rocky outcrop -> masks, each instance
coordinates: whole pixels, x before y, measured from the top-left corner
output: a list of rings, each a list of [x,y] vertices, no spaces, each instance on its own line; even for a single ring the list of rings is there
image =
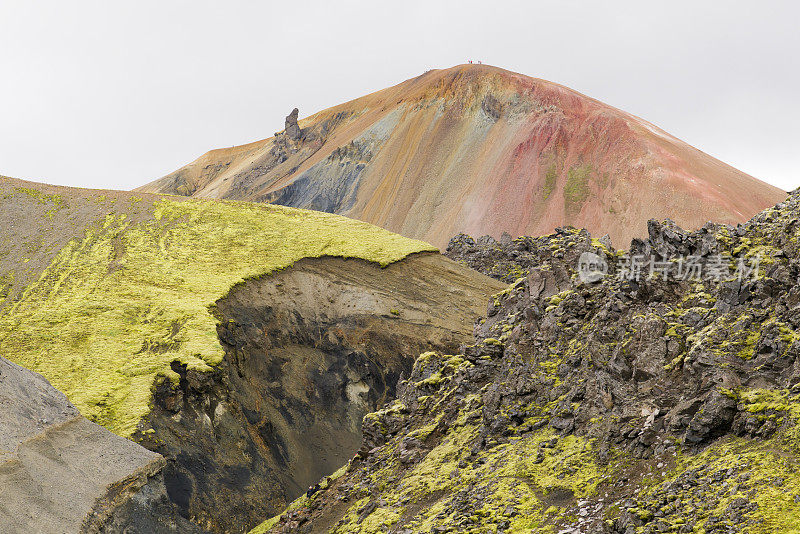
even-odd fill
[[[363,172],[372,156],[371,148],[365,143],[355,141],[346,146],[339,148],[324,160],[293,181],[291,184],[269,196],[270,202],[329,213],[334,213],[344,206],[352,206],[356,202],[359,176]]]
[[[295,140],[299,140],[302,136],[302,130],[298,124],[298,118],[299,112],[298,108],[294,108],[290,114],[286,117],[285,122],[285,128],[284,132],[286,136],[290,139]]]
[[[578,262],[580,254],[598,247],[608,251],[614,250],[607,235],[593,241],[587,231],[567,227],[556,229],[555,234],[538,237],[521,236],[513,239],[505,232],[498,241],[488,235],[475,239],[465,234],[454,236],[449,242],[444,255],[455,261],[506,283],[513,283],[544,263],[557,261],[561,269],[574,269]],[[554,241],[559,247],[561,256],[554,256]]]
[[[799,193],[738,227],[711,224],[689,233],[670,221],[649,223],[649,238],[634,241],[628,251],[616,251],[583,231],[567,228],[544,238],[493,241],[462,236],[453,241],[450,251],[498,276],[498,265],[520,269],[521,277],[489,301],[486,316],[476,324],[475,340],[453,355],[437,352],[422,354],[398,389],[398,398],[365,418],[362,448],[339,478],[321,484],[321,492],[295,502],[286,513],[263,527],[278,532],[445,532],[503,532],[547,529],[562,532],[788,532],[800,516],[800,469],[796,446],[800,423],[800,292]],[[581,269],[587,254],[607,264],[605,276],[584,282]],[[639,261],[643,276],[633,276]],[[694,275],[683,278],[689,265]]]
[[[499,119],[501,115],[502,111],[502,105],[499,100],[490,94],[486,94],[481,104],[482,110],[490,117],[495,121]]]
[[[202,531],[182,519],[162,491],[164,459],[159,455],[114,434],[80,416],[76,408],[41,376],[18,366],[0,357],[0,497],[0,531],[7,533],[35,532],[42,534],[121,532],[133,534],[158,533],[194,533]]]

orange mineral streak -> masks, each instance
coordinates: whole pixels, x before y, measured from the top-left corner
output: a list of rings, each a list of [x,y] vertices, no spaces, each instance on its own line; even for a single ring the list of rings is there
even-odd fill
[[[631,238],[646,235],[646,220],[670,218],[689,230],[708,222],[739,223],[785,198],[786,193],[735,169],[677,139],[648,122],[559,85],[486,65],[469,64],[429,72],[397,85],[316,113],[299,123],[309,135],[288,145],[283,134],[242,146],[214,150],[175,172],[144,187],[140,191],[259,201],[274,201],[340,213],[443,247],[454,234],[462,231],[475,235],[539,235],[565,224],[584,227],[597,236],[608,233],[617,246],[626,246]],[[353,180],[352,194],[341,196],[348,180]],[[300,177],[308,183],[292,195],[280,195],[300,186]],[[317,197],[335,198],[324,206]]]

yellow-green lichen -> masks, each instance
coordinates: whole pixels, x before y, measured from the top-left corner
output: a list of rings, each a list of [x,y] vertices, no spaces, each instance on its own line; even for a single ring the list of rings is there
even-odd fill
[[[548,199],[555,187],[558,175],[556,163],[552,163],[547,169],[545,173],[545,177],[543,187],[543,197],[545,200]]]
[[[210,308],[236,284],[286,267],[301,258],[325,255],[360,258],[386,265],[417,251],[434,250],[430,245],[399,236],[373,226],[334,215],[275,206],[228,202],[164,199],[153,205],[153,216],[135,224],[122,214],[109,214],[87,229],[83,238],[69,242],[36,281],[28,285],[17,300],[0,314],[0,352],[13,361],[44,375],[54,386],[64,392],[85,416],[124,436],[130,436],[149,409],[151,389],[160,376],[175,380],[169,364],[176,359],[192,369],[207,370],[219,363],[224,354],[216,334],[216,321]]]
[[[569,169],[565,186],[563,192],[566,209],[569,212],[578,212],[590,194],[589,182],[593,172],[593,168],[591,164],[584,164]]]
[[[677,490],[670,505],[662,510],[662,522],[677,526],[689,518],[694,522],[694,532],[705,532],[713,518],[720,518],[736,499],[754,503],[755,507],[738,524],[742,531],[752,534],[764,534],[776,532],[800,532],[800,505],[795,498],[800,492],[800,465],[797,460],[796,433],[794,429],[767,440],[728,437],[717,441],[700,454],[694,455],[678,454],[675,466],[663,480],[668,483],[674,481],[682,474],[690,470],[701,469],[704,477],[724,472],[724,476],[714,478],[699,494],[691,491],[701,483],[696,482],[688,486],[673,485]],[[640,501],[645,502],[655,487],[640,494]]]

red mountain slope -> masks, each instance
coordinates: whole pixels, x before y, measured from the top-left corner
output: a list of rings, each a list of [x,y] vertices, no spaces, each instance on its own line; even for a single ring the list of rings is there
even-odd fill
[[[461,231],[474,234],[540,235],[566,223],[585,228],[597,235],[608,233],[619,247],[634,237],[646,235],[646,220],[670,217],[688,230],[710,220],[735,224],[784,199],[786,193],[735,169],[694,148],[645,121],[559,85],[485,65],[464,65],[430,72],[400,84],[318,113],[297,123],[288,116],[286,130],[266,140],[210,152],[172,174],[143,187],[141,191],[270,202],[337,213],[385,227],[390,230],[443,247],[451,236]]]

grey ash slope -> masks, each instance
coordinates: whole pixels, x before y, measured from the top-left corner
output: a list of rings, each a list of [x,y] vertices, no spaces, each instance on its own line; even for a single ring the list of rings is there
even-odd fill
[[[161,476],[164,461],[161,456],[116,435],[82,417],[74,406],[42,377],[0,357],[0,498],[0,533],[29,533],[120,532],[133,533],[200,532],[174,515],[163,491]]]

